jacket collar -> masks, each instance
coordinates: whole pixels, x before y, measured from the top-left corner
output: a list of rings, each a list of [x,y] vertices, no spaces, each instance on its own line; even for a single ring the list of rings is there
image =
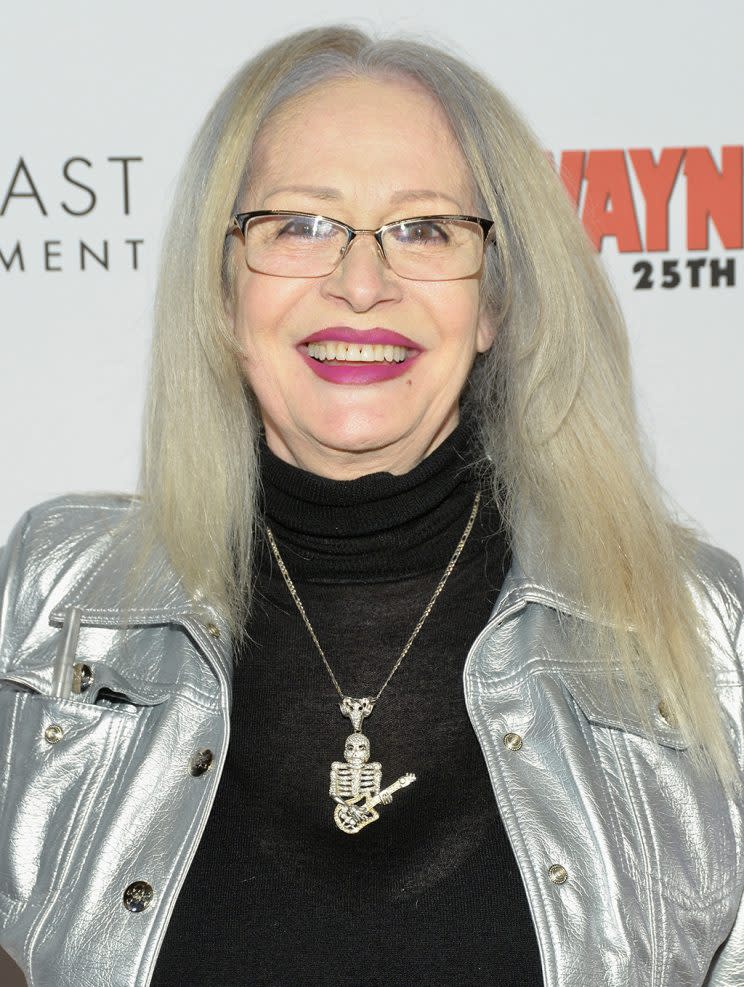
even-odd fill
[[[128,574],[132,571],[135,560],[135,540],[132,532],[126,532],[114,539],[110,546],[80,581],[73,586],[56,605],[50,615],[50,624],[62,625],[67,609],[75,605],[81,609],[82,625],[113,627],[142,626],[173,623],[192,629],[196,625],[210,629],[210,636],[227,644],[229,637],[225,620],[216,607],[207,600],[188,596],[163,547],[158,545],[152,551],[145,569],[145,583],[138,597],[150,603],[132,610],[122,604]],[[590,619],[586,609],[576,600],[555,588],[548,579],[528,571],[514,550],[511,565],[489,619],[499,622],[528,603],[539,603],[581,619]]]
[[[521,609],[529,603],[538,603],[568,615],[584,620],[593,620],[588,611],[578,600],[560,591],[545,577],[541,578],[524,570],[520,558],[513,551],[511,566],[505,578],[489,620],[500,623],[513,613]]]

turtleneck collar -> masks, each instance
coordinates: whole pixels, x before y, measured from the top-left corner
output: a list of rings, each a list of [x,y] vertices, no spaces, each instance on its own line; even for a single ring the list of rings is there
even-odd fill
[[[453,551],[468,518],[479,483],[474,463],[478,458],[478,446],[473,427],[463,419],[453,432],[413,469],[401,476],[379,471],[353,480],[336,480],[319,476],[289,464],[271,452],[263,437],[260,441],[260,466],[263,490],[263,510],[294,581],[328,582],[351,581],[377,582],[404,578],[444,567]],[[271,564],[267,547],[262,554],[262,566]]]

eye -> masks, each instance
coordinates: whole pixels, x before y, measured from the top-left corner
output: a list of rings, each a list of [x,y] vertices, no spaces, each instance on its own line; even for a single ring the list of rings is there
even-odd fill
[[[432,243],[441,245],[449,242],[449,236],[444,224],[432,220],[424,221],[404,222],[391,230],[401,242],[408,244],[421,244]]]
[[[305,239],[316,240],[330,238],[338,231],[334,225],[326,221],[296,216],[283,221],[276,234],[277,238]]]

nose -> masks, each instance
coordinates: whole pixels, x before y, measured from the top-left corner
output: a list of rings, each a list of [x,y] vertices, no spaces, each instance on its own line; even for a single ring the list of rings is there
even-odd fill
[[[356,311],[363,311],[383,301],[400,299],[401,289],[400,281],[390,267],[374,235],[369,233],[359,233],[352,241],[334,271],[323,280],[323,293],[343,299]]]

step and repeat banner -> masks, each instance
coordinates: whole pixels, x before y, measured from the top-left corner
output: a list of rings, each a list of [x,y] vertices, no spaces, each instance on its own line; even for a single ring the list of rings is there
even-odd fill
[[[636,394],[650,458],[681,517],[694,519],[712,540],[744,560],[743,467],[744,274],[742,200],[744,127],[744,5],[738,0],[622,0],[525,0],[521,3],[432,0],[330,0],[313,4],[275,0],[269,6],[226,0],[43,2],[4,4],[0,117],[0,412],[4,426],[0,494],[0,544],[27,506],[68,491],[133,490],[136,480],[153,295],[163,226],[180,164],[196,129],[231,73],[267,43],[304,27],[343,22],[384,34],[403,33],[445,45],[489,75],[523,111],[564,180],[566,190],[603,259],[627,316],[636,378]],[[9,987],[25,981],[0,950],[0,983]]]
[[[178,170],[194,132],[226,80],[251,54],[281,35],[312,25],[343,22],[384,34],[404,33],[445,45],[487,73],[522,110],[549,153],[611,276],[628,320],[639,408],[651,459],[681,516],[695,519],[713,541],[744,558],[742,503],[743,339],[742,197],[744,125],[741,43],[744,36],[744,8],[738,0],[712,0],[704,12],[691,0],[666,2],[475,4],[414,0],[405,10],[391,0],[367,4],[338,0],[315,5],[277,2],[266,8],[236,2],[86,3],[7,6],[4,12],[0,157],[0,296],[2,335],[0,406],[4,423],[4,481],[0,490],[0,542],[27,505],[69,491],[133,490],[136,478],[154,284],[163,226]]]

